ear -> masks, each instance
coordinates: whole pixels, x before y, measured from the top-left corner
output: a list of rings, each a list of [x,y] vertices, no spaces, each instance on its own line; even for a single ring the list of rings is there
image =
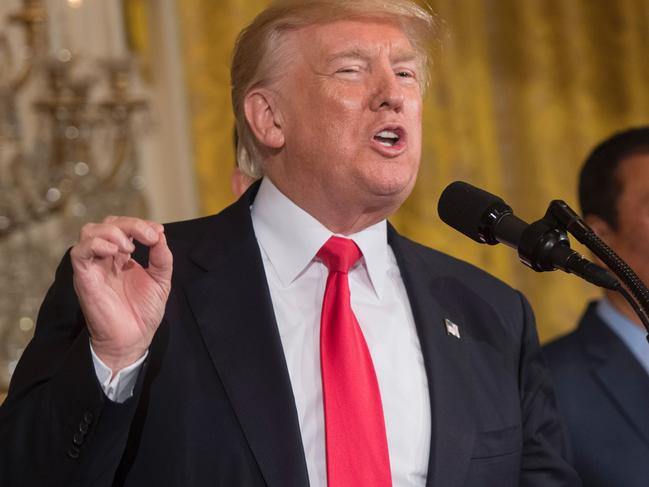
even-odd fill
[[[601,239],[606,243],[610,242],[611,238],[615,233],[614,229],[610,225],[610,224],[600,217],[595,215],[587,215],[584,219],[586,223],[590,226],[597,236]]]
[[[272,149],[279,149],[284,146],[285,140],[280,117],[271,91],[261,88],[252,91],[247,94],[244,100],[244,108],[246,119],[251,129],[255,136],[262,145]]]

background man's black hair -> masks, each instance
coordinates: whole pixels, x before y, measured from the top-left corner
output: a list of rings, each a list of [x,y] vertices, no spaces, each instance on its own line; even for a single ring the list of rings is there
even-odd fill
[[[579,202],[584,216],[593,215],[600,217],[616,230],[618,224],[617,203],[623,188],[618,175],[618,168],[621,162],[633,155],[644,154],[649,154],[649,126],[632,128],[616,133],[599,144],[591,153],[586,160],[580,173],[579,186]]]

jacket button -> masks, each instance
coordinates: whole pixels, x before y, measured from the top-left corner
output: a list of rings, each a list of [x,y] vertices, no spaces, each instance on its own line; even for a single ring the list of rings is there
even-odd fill
[[[83,444],[85,437],[85,435],[81,432],[76,432],[73,437],[73,441],[74,445],[79,446],[80,446]]]
[[[87,423],[83,422],[79,423],[79,432],[80,432],[85,435],[86,434],[87,434],[89,427]]]
[[[70,448],[67,453],[68,457],[72,459],[76,459],[79,457],[80,451],[79,449],[73,446],[73,447]]]
[[[91,424],[94,418],[93,414],[89,411],[87,411],[86,413],[85,411],[83,418],[83,422],[89,425]]]

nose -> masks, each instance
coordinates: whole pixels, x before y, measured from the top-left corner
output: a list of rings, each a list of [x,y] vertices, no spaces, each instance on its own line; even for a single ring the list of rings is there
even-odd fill
[[[403,89],[399,82],[398,75],[390,68],[384,72],[377,78],[374,95],[370,106],[373,111],[391,110],[399,113],[403,109],[404,97]]]

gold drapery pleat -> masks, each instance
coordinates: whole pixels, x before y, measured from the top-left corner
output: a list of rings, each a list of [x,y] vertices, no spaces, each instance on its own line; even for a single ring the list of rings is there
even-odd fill
[[[176,4],[179,18],[191,120],[191,129],[201,210],[205,213],[213,213],[225,207],[233,201],[230,184],[230,176],[234,167],[233,138],[234,119],[230,99],[230,61],[233,44],[239,32],[269,2],[260,0],[178,0]]]
[[[536,310],[541,338],[546,339],[573,328],[586,300],[598,292],[571,276],[555,273],[537,274],[521,266],[508,248],[481,246],[446,228],[436,216],[436,201],[442,189],[452,180],[463,179],[502,196],[514,207],[518,215],[530,221],[541,217],[551,199],[563,199],[576,209],[576,183],[579,165],[593,145],[613,131],[649,122],[649,0],[431,0],[431,5],[447,23],[450,34],[433,67],[432,84],[426,99],[423,160],[418,182],[413,194],[392,220],[403,234],[483,267],[524,292]],[[234,163],[228,68],[232,45],[238,31],[269,2],[258,0],[177,0],[177,7],[181,26],[196,165],[203,213],[216,212],[233,200],[229,188],[229,176]]]

